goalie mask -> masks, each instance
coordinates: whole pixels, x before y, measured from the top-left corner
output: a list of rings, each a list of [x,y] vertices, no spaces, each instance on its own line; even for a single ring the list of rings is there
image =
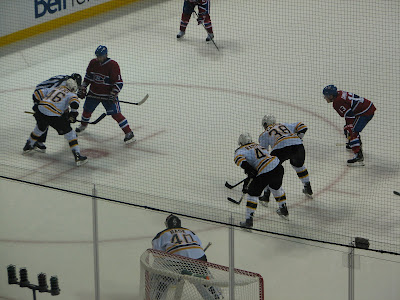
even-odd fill
[[[166,218],[165,223],[166,228],[170,229],[175,228],[181,228],[181,220],[176,216],[172,214]]]

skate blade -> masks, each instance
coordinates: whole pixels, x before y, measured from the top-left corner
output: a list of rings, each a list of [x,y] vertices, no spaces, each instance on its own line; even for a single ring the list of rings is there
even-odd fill
[[[34,148],[35,151],[39,153],[46,153],[46,149]]]
[[[21,154],[25,155],[33,152],[34,149],[30,149],[30,150],[23,151],[23,153]]]
[[[267,207],[268,207],[269,202],[265,201],[259,201],[262,206]]]
[[[241,227],[242,230],[248,232],[252,232],[251,228],[243,227]]]
[[[352,167],[360,167],[365,166],[364,162],[362,161],[363,162],[348,163],[347,162],[347,166]]]
[[[277,213],[280,217],[286,221],[289,221],[289,217],[287,216],[285,216],[279,213]]]
[[[78,167],[83,165],[87,163],[88,161],[88,159],[87,159],[83,161],[80,161],[76,162],[76,166],[78,166]]]
[[[313,199],[313,195],[308,194],[303,192],[308,198]]]
[[[126,145],[137,141],[135,138],[133,138],[129,140],[124,142]]]

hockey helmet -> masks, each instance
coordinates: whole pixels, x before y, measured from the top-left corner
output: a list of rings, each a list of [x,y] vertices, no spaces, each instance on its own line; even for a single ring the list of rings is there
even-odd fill
[[[242,146],[253,142],[251,135],[248,133],[243,133],[239,136],[238,143],[241,147]]]
[[[108,53],[107,47],[102,45],[99,45],[95,51],[95,54],[97,57],[102,56],[106,56]]]
[[[166,228],[170,229],[175,228],[180,228],[181,226],[181,220],[176,216],[172,214],[166,218],[165,223]]]
[[[337,88],[337,87],[333,85],[330,85],[326,86],[323,90],[323,95],[326,96],[331,96],[336,97],[338,95]]]
[[[79,87],[80,87],[82,82],[82,78],[80,74],[76,73],[72,73],[74,74],[71,74],[70,78],[74,79],[76,82],[78,86]]]
[[[67,89],[74,93],[77,91],[78,87],[78,86],[75,80],[71,78],[67,80],[65,85]]]
[[[276,124],[276,117],[273,115],[265,115],[262,120],[262,126],[265,128],[270,125]]]

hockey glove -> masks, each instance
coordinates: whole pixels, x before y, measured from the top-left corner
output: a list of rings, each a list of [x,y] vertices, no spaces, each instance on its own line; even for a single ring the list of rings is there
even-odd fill
[[[39,110],[38,109],[38,105],[39,104],[35,103],[32,108],[32,109],[34,112],[38,112]]]
[[[346,136],[347,137],[351,136],[353,132],[354,126],[353,128],[353,124],[347,124],[349,125],[345,125],[344,128],[344,132]]]
[[[241,166],[244,170],[246,174],[247,174],[249,178],[254,178],[256,177],[258,173],[257,170],[256,170],[246,161],[244,161],[241,165]]]
[[[83,86],[83,85],[79,87],[77,95],[79,98],[84,99],[86,97],[87,93],[86,86]]]
[[[249,183],[251,178],[249,177],[247,177],[244,182],[243,184],[242,193],[248,194],[246,193],[248,193]]]
[[[68,115],[68,121],[71,123],[75,123],[77,121],[77,117],[79,113],[76,111],[70,111]]]

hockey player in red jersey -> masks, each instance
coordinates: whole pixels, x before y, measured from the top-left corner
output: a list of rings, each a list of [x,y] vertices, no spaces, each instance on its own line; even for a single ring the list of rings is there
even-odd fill
[[[361,146],[360,133],[365,127],[369,121],[373,118],[376,108],[372,102],[355,94],[344,91],[338,90],[336,86],[332,85],[328,85],[323,90],[324,97],[327,103],[333,103],[333,107],[341,117],[345,117],[346,123],[344,129],[349,141],[347,146],[354,152],[354,157],[346,162],[350,166],[364,165],[363,161],[364,159]]]
[[[206,40],[208,42],[215,38],[214,37],[212,25],[209,13],[210,9],[210,5],[209,0],[184,0],[183,11],[181,19],[180,27],[180,31],[177,36],[178,39],[181,39],[185,34],[186,28],[196,5],[198,6],[198,17],[197,21],[199,25],[203,23],[208,33]]]
[[[100,45],[95,52],[96,58],[91,60],[87,68],[84,80],[79,90],[78,96],[83,99],[86,95],[86,98],[83,109],[82,119],[83,123],[75,130],[78,134],[83,132],[87,127],[88,123],[93,112],[100,103],[101,102],[105,109],[107,114],[111,116],[117,122],[125,134],[124,142],[127,144],[136,141],[133,133],[126,119],[122,114],[118,100],[118,95],[123,86],[123,81],[120,73],[120,69],[118,63],[108,57],[108,51],[106,46]],[[87,94],[87,88],[90,84],[89,92]]]

